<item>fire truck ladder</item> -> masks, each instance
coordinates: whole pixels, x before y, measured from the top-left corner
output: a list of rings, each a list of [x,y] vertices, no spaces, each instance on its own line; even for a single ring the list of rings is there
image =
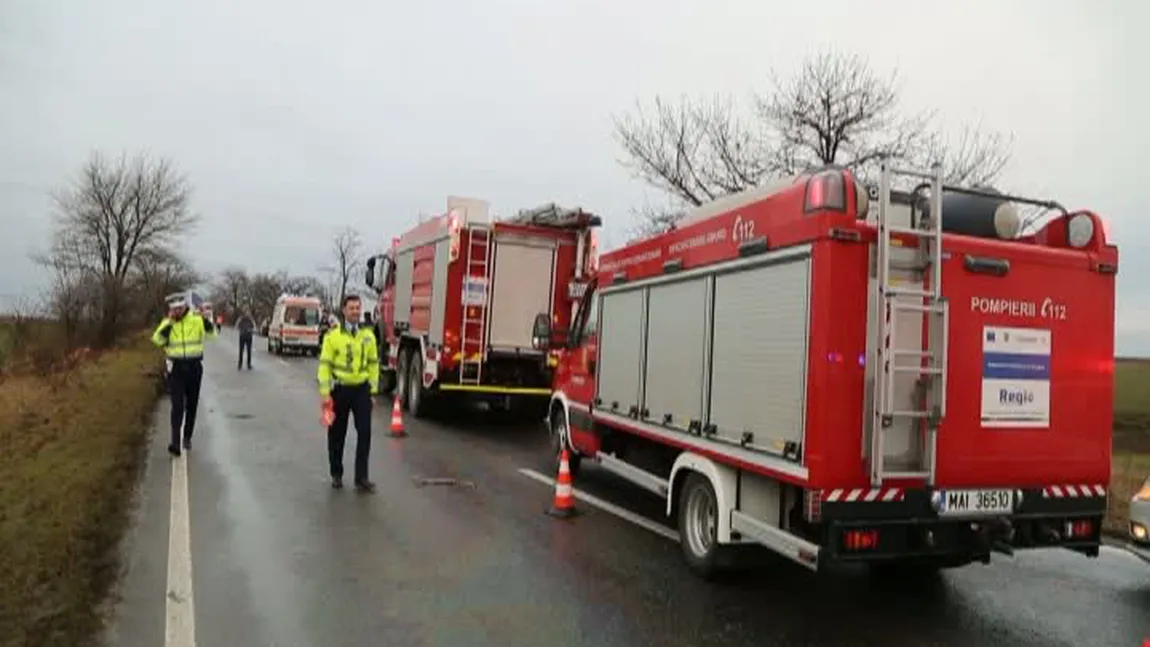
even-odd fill
[[[601,218],[579,208],[569,209],[561,207],[554,203],[548,203],[532,209],[521,210],[514,215],[506,219],[507,223],[551,227],[562,229],[576,229],[588,226],[601,226]]]
[[[948,303],[941,293],[942,225],[941,215],[943,186],[941,165],[935,164],[929,173],[890,168],[885,162],[881,169],[878,203],[877,281],[876,299],[877,325],[877,374],[875,380],[870,455],[872,485],[879,488],[886,479],[926,479],[928,484],[934,484],[937,461],[937,432],[944,416],[947,369]],[[891,465],[888,469],[884,441],[896,421],[910,419],[924,435],[918,466]],[[892,281],[892,270],[907,269],[892,258],[892,234],[917,239],[918,252],[914,269],[922,272],[922,283],[907,285]],[[912,193],[911,226],[892,225],[892,181],[898,176],[912,179],[920,186]],[[900,326],[915,325],[924,332],[918,349],[896,348],[896,320]],[[915,395],[910,402],[896,404],[895,391],[896,375],[917,374]],[[930,187],[928,213],[921,208],[921,189]],[[899,313],[914,313],[913,324],[904,323],[910,318],[898,318]]]
[[[490,243],[491,230],[486,227],[472,226],[469,230],[466,259],[466,277],[482,278],[484,286],[482,305],[471,305],[465,302],[462,307],[463,315],[461,330],[461,356],[459,378],[461,385],[480,385],[482,377],[482,369],[486,345],[485,327],[487,306],[489,298],[489,267],[492,247]]]

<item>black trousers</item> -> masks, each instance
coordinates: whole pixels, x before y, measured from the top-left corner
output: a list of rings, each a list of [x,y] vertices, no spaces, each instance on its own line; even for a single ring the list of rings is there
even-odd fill
[[[356,434],[355,465],[355,481],[363,481],[368,479],[368,464],[371,445],[371,425],[372,403],[369,383],[356,386],[336,386],[331,393],[334,411],[334,420],[328,431],[328,448],[330,473],[332,477],[343,477],[343,457],[348,425],[350,416],[354,415]]]
[[[174,360],[169,376],[168,383],[171,401],[171,445],[179,446],[181,427],[184,439],[190,439],[193,434],[203,373],[202,360]]]
[[[239,336],[239,357],[237,363],[237,368],[242,367],[245,353],[246,351],[246,364],[248,368],[251,368],[251,356],[253,341],[253,337],[252,333],[247,333],[241,332]]]

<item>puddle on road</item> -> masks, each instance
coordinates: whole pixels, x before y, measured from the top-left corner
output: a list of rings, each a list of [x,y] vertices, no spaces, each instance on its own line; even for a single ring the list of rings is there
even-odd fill
[[[475,490],[477,487],[474,482],[448,477],[414,477],[413,480],[417,487],[432,486],[461,487]]]

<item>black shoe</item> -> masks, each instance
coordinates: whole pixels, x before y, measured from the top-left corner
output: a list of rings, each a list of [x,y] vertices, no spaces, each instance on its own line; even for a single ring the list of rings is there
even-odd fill
[[[369,480],[355,480],[355,486],[356,490],[365,493],[374,493],[376,489],[375,483]]]
[[[184,450],[190,451],[192,448],[191,438],[185,438],[183,441],[183,446]]]
[[[173,457],[180,457],[181,453],[179,446],[175,444],[170,444],[168,447],[169,454]]]
[[[332,477],[331,481],[331,485],[332,489],[338,490],[343,488],[343,482],[342,477],[335,476],[337,477]]]
[[[252,366],[250,364],[247,366],[247,370],[252,370]]]

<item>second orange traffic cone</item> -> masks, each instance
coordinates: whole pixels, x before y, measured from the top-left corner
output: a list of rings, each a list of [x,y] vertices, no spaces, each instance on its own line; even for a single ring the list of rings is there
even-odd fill
[[[404,426],[400,403],[398,397],[394,397],[390,425],[390,433],[391,437],[403,437],[407,435]]]
[[[570,472],[568,452],[564,446],[561,453],[561,458],[554,496],[553,505],[546,511],[549,515],[560,518],[571,518],[577,514],[574,501],[571,473]]]

